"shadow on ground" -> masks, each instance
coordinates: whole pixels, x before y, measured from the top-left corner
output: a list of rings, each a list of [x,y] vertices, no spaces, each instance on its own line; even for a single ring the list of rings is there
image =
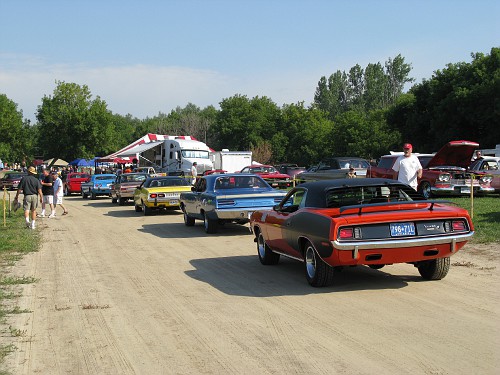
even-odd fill
[[[275,296],[349,292],[363,290],[400,289],[412,282],[418,282],[423,280],[418,276],[395,276],[379,270],[374,270],[364,266],[346,268],[340,272],[336,273],[334,285],[322,288],[310,287],[306,280],[302,263],[282,257],[279,264],[275,266],[262,266],[256,256],[236,256],[191,260],[190,264],[196,269],[185,272],[189,277],[208,284],[225,294],[252,297],[266,297]]]

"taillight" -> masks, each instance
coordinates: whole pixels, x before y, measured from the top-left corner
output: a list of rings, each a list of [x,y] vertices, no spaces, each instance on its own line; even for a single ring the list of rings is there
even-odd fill
[[[152,193],[151,195],[150,193],[150,198],[157,198],[158,194],[154,193]]]
[[[454,220],[453,222],[452,220],[452,225],[453,231],[465,231],[466,229],[465,222],[462,220]]]
[[[454,232],[465,231],[468,229],[464,220],[454,220],[452,221],[446,221],[444,222],[444,226],[445,232]]]
[[[353,236],[354,231],[353,228],[342,228],[341,230],[340,228],[339,235],[340,239],[343,239],[352,238]]]

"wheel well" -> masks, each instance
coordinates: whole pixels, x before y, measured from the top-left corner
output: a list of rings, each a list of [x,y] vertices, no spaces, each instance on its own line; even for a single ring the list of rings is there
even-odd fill
[[[307,242],[309,242],[309,240],[307,238],[303,237],[299,237],[298,240],[299,249],[300,249],[302,255],[304,256],[305,247]]]
[[[258,237],[261,232],[260,227],[258,226],[254,226],[253,231],[256,239],[257,237],[258,239]]]

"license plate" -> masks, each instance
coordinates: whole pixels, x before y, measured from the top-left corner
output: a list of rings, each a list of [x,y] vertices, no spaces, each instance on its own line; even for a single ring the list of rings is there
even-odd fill
[[[390,225],[391,237],[407,236],[411,236],[415,235],[415,227],[413,223],[391,223]]]
[[[169,203],[171,205],[178,205],[179,203],[179,201],[177,200],[170,200]]]
[[[461,193],[463,194],[468,193],[466,194],[470,194],[470,188],[468,187],[462,187],[461,189]]]

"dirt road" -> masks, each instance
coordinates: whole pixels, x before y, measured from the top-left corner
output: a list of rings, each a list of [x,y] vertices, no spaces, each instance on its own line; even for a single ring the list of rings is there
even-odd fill
[[[311,288],[306,282],[301,263],[285,259],[276,267],[260,265],[248,227],[227,224],[218,235],[205,235],[200,222],[194,227],[185,227],[180,212],[171,212],[147,217],[135,212],[132,206],[112,205],[109,198],[87,200],[75,196],[66,198],[69,216],[38,220],[44,237],[42,250],[25,257],[14,270],[16,274],[37,277],[39,282],[25,286],[19,306],[33,312],[15,315],[10,322],[24,333],[13,341],[18,348],[6,361],[13,374],[494,374],[500,367],[500,287],[498,246],[469,246],[452,258],[453,266],[444,281],[424,282],[410,265],[390,266],[378,271],[363,267],[345,269],[339,276],[335,286],[322,289]]]

